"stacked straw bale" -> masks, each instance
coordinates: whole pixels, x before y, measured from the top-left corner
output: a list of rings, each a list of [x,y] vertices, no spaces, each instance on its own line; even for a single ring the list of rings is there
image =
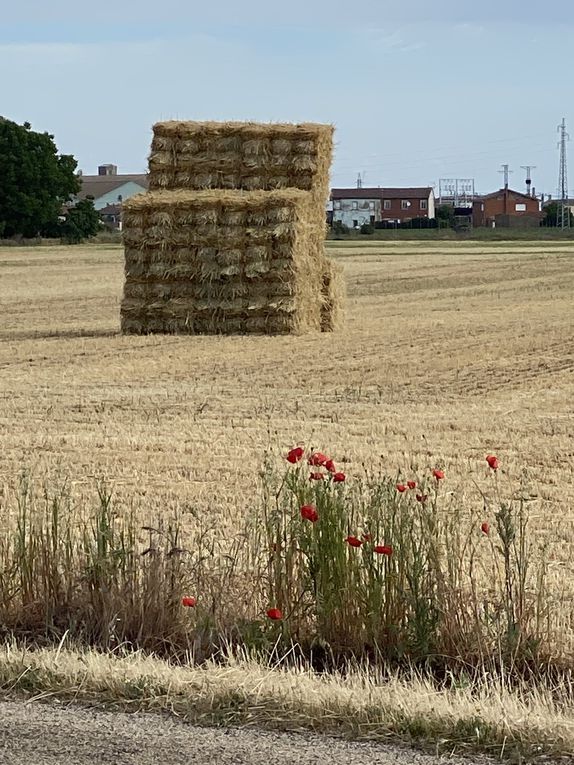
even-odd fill
[[[332,146],[332,127],[321,125],[262,125],[247,123],[162,122],[155,125],[150,161],[149,192],[127,200],[123,209],[126,279],[121,310],[122,332],[139,334],[156,333],[218,334],[253,333],[279,334],[334,330],[340,321],[343,296],[341,275],[324,254],[324,204],[327,197]]]

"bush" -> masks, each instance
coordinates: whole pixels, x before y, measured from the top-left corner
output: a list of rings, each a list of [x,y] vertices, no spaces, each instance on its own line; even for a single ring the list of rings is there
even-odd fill
[[[349,234],[350,230],[349,227],[344,224],[340,221],[337,220],[333,222],[332,229],[334,234],[342,235]]]
[[[371,235],[373,234],[375,230],[374,225],[373,225],[369,223],[363,223],[360,228],[360,233],[366,235]]]

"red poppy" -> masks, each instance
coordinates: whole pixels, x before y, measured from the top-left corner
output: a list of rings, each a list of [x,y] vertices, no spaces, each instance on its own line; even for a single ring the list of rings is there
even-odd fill
[[[437,481],[441,480],[445,478],[445,474],[443,470],[442,470],[437,469],[433,470],[433,475]]]
[[[322,480],[326,477],[324,474],[320,472],[312,472],[310,475],[309,480],[313,480],[317,481]]]
[[[362,537],[365,542],[371,542],[372,540],[372,535],[369,533],[365,533],[367,534],[363,534]]]
[[[302,458],[304,454],[304,449],[301,447],[297,447],[290,450],[287,455],[286,460],[292,464],[298,463]]]
[[[408,488],[412,490],[413,489],[415,489],[417,484],[416,483],[415,481],[408,481],[407,484]]]
[[[336,482],[344,482],[346,479],[346,475],[342,472],[338,472],[333,475],[333,481]]]
[[[281,610],[277,608],[271,608],[267,610],[266,614],[268,618],[274,621],[282,620],[283,616],[283,615]]]
[[[407,490],[407,486],[403,484],[397,484],[396,486],[396,490],[401,493],[405,492]]]
[[[416,496],[416,500],[422,504],[426,503],[427,499],[428,499],[428,495],[424,494],[417,494]]]
[[[497,471],[499,467],[499,461],[497,457],[493,455],[489,455],[485,458],[489,466],[493,471]]]
[[[355,536],[348,536],[345,541],[351,546],[356,548],[360,547],[363,543],[363,541],[359,539]]]
[[[328,471],[332,473],[336,473],[336,469],[334,461],[331,459],[329,459],[325,462],[324,466]]]
[[[373,548],[375,553],[382,555],[391,556],[393,553],[393,549],[391,545],[378,545]]]
[[[319,518],[316,508],[312,505],[305,505],[300,508],[300,513],[302,518],[309,521],[313,523],[317,522]]]
[[[317,453],[312,454],[308,461],[310,465],[315,466],[326,466],[326,463],[329,462],[329,458],[324,454],[319,452],[315,452]]]
[[[483,522],[481,525],[481,531],[486,535],[488,535],[490,531],[490,526],[488,522]]]
[[[187,596],[182,598],[181,602],[184,607],[195,607],[196,605],[196,598],[192,597],[187,597]]]

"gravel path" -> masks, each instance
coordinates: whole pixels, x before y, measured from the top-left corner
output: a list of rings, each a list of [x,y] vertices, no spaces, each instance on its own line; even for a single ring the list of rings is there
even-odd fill
[[[198,728],[172,718],[148,714],[130,714],[99,711],[62,705],[18,702],[0,702],[0,765],[93,765],[98,762],[114,765],[235,765],[352,765],[435,765],[446,760],[387,745],[346,742],[320,735],[274,733],[251,730]],[[447,759],[453,765],[470,765],[470,759]]]

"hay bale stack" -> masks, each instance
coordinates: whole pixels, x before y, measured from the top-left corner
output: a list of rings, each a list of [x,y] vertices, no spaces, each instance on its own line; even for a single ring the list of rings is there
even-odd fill
[[[126,333],[260,333],[278,334],[333,330],[339,322],[340,279],[324,254],[325,204],[328,197],[333,138],[333,126],[313,124],[271,124],[168,121],[155,124],[149,167],[149,192],[126,202],[123,215],[126,262],[126,281],[121,311],[122,330]]]
[[[343,271],[342,267],[325,257],[324,261],[322,291],[321,332],[332,332],[342,328],[344,320],[344,305],[346,297],[346,292]]]
[[[307,123],[301,124],[267,124],[232,122],[197,122],[167,121],[154,124],[152,147],[149,163],[149,189],[183,189],[276,190],[294,188],[310,192],[320,211],[324,222],[324,206],[329,194],[329,171],[332,159],[333,127],[329,125]]]
[[[123,207],[126,279],[121,310],[122,332],[134,334],[160,333],[207,334],[256,333],[281,334],[320,331],[326,320],[322,297],[326,264],[308,192],[287,189],[280,191],[157,191],[139,195],[128,200]]]

